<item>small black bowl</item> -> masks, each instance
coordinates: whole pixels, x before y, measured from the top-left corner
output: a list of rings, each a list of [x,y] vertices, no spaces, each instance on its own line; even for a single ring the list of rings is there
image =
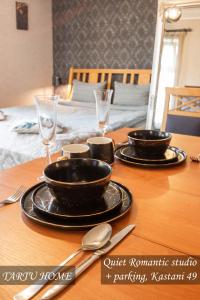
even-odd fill
[[[134,150],[136,154],[140,157],[147,158],[158,158],[163,156],[169,145],[171,140],[172,136],[170,133],[153,130],[135,130],[137,131],[132,131],[128,133],[128,141],[130,145],[134,146]]]
[[[63,207],[67,210],[75,211],[77,209],[94,206],[102,199],[110,180],[112,170],[109,164],[102,161],[95,159],[85,158],[79,158],[73,159],[59,161],[51,164],[46,167],[44,171],[44,179],[51,192]]]

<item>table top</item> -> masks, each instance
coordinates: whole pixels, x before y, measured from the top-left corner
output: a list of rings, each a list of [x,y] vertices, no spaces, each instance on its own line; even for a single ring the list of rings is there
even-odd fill
[[[191,162],[189,157],[184,165],[166,169],[144,169],[125,165],[118,161],[114,163],[113,168],[112,179],[126,186],[133,195],[134,201],[130,212],[121,219],[112,223],[114,233],[129,224],[136,224],[135,230],[121,243],[108,254],[117,255],[199,255],[200,249],[200,219],[199,215],[200,207],[200,164]],[[0,265],[18,266],[16,265],[57,265],[68,255],[79,248],[84,231],[65,231],[44,227],[29,220],[21,212],[19,203],[0,207],[0,226],[1,258]],[[102,295],[105,300],[124,298],[123,299],[147,299],[198,299],[200,295],[200,285],[101,285],[101,265],[98,261],[78,279],[75,284],[60,294],[56,299],[76,299],[80,298],[87,299],[102,299]],[[41,173],[44,166],[44,159],[38,159],[10,169],[0,172],[0,195],[2,199],[15,191],[20,184],[30,186],[37,183],[36,179]],[[184,149],[189,156],[199,153],[200,147],[200,138],[173,134],[171,145]],[[4,300],[11,299],[14,294],[22,290],[23,286],[6,286],[0,286],[0,298]],[[108,134],[118,143],[126,140],[127,134],[131,129],[125,128],[112,133]],[[41,291],[34,299],[39,299],[45,291]],[[75,263],[87,255],[83,253]]]

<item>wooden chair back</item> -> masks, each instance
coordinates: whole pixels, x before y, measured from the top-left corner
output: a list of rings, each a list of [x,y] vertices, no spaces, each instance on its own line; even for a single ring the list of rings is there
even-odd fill
[[[200,136],[200,88],[186,87],[175,87],[171,88],[167,87],[166,90],[165,105],[163,119],[162,123],[161,130],[164,130],[178,133],[196,135]],[[173,101],[173,105],[171,107],[171,101]],[[171,120],[171,125],[170,123]]]

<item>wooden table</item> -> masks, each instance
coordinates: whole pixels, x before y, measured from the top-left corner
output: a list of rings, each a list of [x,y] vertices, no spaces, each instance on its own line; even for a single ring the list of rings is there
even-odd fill
[[[113,167],[112,179],[125,185],[132,192],[134,199],[133,206],[129,214],[112,224],[114,233],[128,224],[134,223],[138,226],[124,241],[109,253],[113,255],[200,255],[200,164],[192,162],[188,159],[185,165],[167,169],[144,169],[132,167],[116,162]],[[0,207],[0,246],[0,265],[42,265],[56,265],[68,255],[79,247],[84,232],[74,232],[57,230],[44,227],[30,221],[21,213],[19,203]],[[101,285],[100,262],[97,262],[77,280],[75,284],[59,295],[56,299],[85,299],[89,300],[98,299],[110,300],[119,299],[153,299],[200,299],[200,285]],[[30,186],[36,183],[36,178],[41,174],[44,163],[42,159],[38,159],[0,173],[1,199],[14,192],[18,185],[23,184]],[[173,134],[172,145],[177,146],[185,150],[189,156],[200,152],[200,138]],[[12,299],[13,295],[23,289],[23,286],[0,286],[0,300]],[[125,140],[127,133],[131,129],[125,128],[109,134],[117,143]],[[33,299],[39,299],[45,290],[43,290]],[[83,254],[81,258],[87,255]]]

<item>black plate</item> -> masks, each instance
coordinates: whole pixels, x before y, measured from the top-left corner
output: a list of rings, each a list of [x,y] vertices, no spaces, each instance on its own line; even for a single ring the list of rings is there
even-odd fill
[[[122,196],[121,194],[121,190],[117,184],[113,182],[110,182],[107,189],[103,199],[100,199],[100,201],[95,203],[95,207],[87,207],[85,210],[77,208],[76,212],[72,212],[66,211],[66,208],[61,205],[58,200],[53,197],[45,183],[41,183],[38,188],[34,191],[32,196],[33,206],[41,212],[49,216],[60,218],[67,218],[67,219],[71,218],[76,219],[81,217],[81,219],[86,218],[93,218],[97,216],[102,215],[101,216],[119,208],[122,203],[121,200]]]
[[[137,162],[132,159],[129,159],[121,155],[121,151],[120,153],[121,148],[116,149],[115,154],[115,158],[116,158],[120,161],[133,166],[144,167],[149,168],[147,167],[154,168],[163,168],[176,166],[181,164],[184,163],[187,157],[186,153],[182,150],[176,147],[169,147],[172,149],[175,151],[176,151],[177,156],[177,160],[172,162],[166,162],[154,163],[150,163],[145,161]]]
[[[122,200],[121,198],[122,203],[121,207],[116,211],[110,213],[105,216],[101,217],[96,217],[94,221],[87,218],[86,220],[78,220],[74,221],[70,219],[62,219],[45,217],[44,214],[40,214],[38,211],[34,210],[32,199],[32,195],[35,189],[37,189],[41,183],[35,185],[28,190],[26,192],[21,199],[21,207],[24,214],[30,219],[40,224],[56,228],[65,229],[71,230],[76,229],[80,230],[86,228],[92,227],[97,225],[101,223],[111,222],[120,218],[124,215],[130,210],[132,203],[132,196],[128,189],[122,185],[116,182],[112,181],[120,188],[122,195]]]
[[[120,153],[122,156],[123,157],[131,161],[142,163],[153,163],[157,164],[162,163],[168,163],[179,160],[178,159],[177,152],[175,148],[173,147],[169,147],[166,151],[162,157],[158,158],[144,158],[138,157],[134,151],[134,148],[135,147],[127,145],[129,146],[124,146],[120,148]]]

